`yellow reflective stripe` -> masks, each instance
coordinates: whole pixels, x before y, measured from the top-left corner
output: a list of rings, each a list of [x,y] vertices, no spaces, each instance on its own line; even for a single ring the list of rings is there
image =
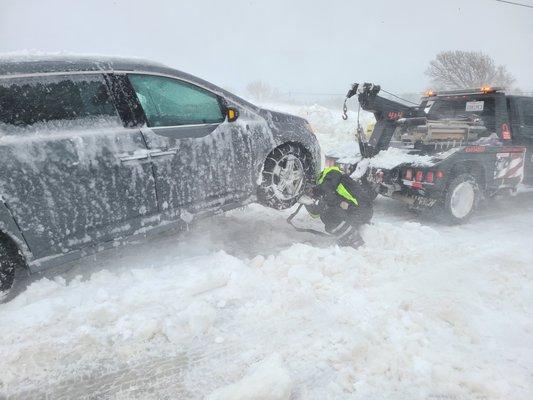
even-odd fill
[[[317,179],[317,184],[321,184],[325,178],[328,173],[332,171],[337,171],[341,173],[343,173],[342,172],[339,167],[335,166],[331,166],[324,169],[320,174]]]
[[[358,207],[358,202],[356,198],[348,191],[342,183],[337,186],[336,191],[340,196],[353,203]],[[332,166],[324,169],[320,174],[317,179],[317,184],[321,184],[324,180],[327,175],[332,171],[336,171],[342,173],[341,169],[337,166]]]
[[[357,206],[358,206],[358,202],[356,198],[348,191],[342,183],[338,185],[336,191],[339,195],[348,200],[352,202]]]

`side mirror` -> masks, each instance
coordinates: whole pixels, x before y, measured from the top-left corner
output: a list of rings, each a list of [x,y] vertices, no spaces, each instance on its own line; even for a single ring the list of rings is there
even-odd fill
[[[226,110],[227,118],[228,122],[233,122],[237,120],[239,116],[239,113],[237,109],[233,107],[227,107]]]

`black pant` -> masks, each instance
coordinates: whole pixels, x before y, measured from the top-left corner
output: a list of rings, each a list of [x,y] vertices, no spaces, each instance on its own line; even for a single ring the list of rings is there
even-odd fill
[[[362,244],[362,239],[359,233],[360,226],[371,221],[372,213],[372,208],[357,207],[350,205],[346,211],[339,206],[325,206],[320,214],[321,221],[324,223],[326,232],[336,237],[339,245],[346,246],[351,246],[355,244]]]

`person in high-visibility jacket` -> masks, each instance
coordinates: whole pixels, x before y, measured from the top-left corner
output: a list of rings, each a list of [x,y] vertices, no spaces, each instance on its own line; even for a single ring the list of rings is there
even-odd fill
[[[373,214],[373,202],[375,198],[375,192],[366,180],[355,180],[342,172],[339,168],[334,166],[326,168],[319,174],[315,185],[311,188],[309,195],[314,201],[305,205],[311,215],[319,216],[325,227],[326,232],[336,237],[338,244],[342,246],[351,246],[356,248],[364,243],[359,231],[360,226],[370,222]]]

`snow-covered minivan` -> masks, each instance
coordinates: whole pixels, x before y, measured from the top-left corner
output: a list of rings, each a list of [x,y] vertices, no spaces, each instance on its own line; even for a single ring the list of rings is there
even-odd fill
[[[137,60],[97,57],[11,56],[0,58],[0,275],[1,291],[7,291],[12,285],[18,266],[28,266],[31,271],[63,263],[113,244],[125,237],[185,224],[195,217],[231,209],[255,201],[279,209],[290,207],[301,194],[307,181],[314,177],[320,165],[320,147],[305,119],[262,109],[206,81],[156,63]]]

